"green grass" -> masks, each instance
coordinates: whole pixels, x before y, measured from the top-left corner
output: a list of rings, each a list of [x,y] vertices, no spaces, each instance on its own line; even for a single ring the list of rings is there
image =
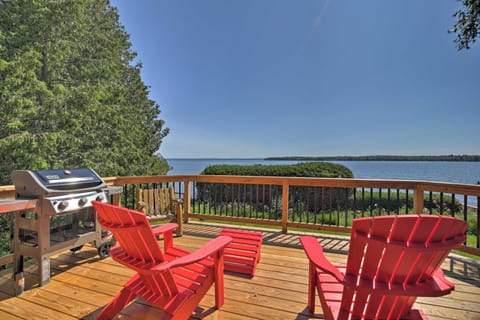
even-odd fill
[[[453,250],[452,252],[463,257],[465,257],[476,261],[480,261],[480,256],[473,255],[462,251],[457,250]]]

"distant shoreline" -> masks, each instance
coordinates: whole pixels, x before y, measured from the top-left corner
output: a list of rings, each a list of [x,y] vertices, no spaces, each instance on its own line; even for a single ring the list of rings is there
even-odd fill
[[[272,160],[308,161],[333,161],[331,160],[340,161],[445,161],[468,162],[480,162],[480,155],[451,155],[429,156],[409,156],[387,155],[372,155],[370,156],[295,156],[273,157],[268,157],[263,159],[267,161]]]
[[[231,158],[227,157],[215,157],[211,158],[207,157],[198,157],[200,158],[192,157],[179,157],[165,158],[168,160],[212,160],[216,161],[227,160],[252,161],[256,160],[265,161],[423,161],[427,162],[430,161],[463,162],[480,162],[480,155],[450,155],[428,156],[412,156],[390,155],[372,155],[370,156],[289,156],[267,157],[264,158],[260,157],[249,157],[243,158],[235,157]]]

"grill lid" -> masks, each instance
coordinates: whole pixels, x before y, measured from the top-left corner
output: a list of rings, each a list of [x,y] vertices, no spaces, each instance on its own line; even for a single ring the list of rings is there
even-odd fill
[[[81,192],[95,190],[106,187],[105,183],[95,171],[89,168],[78,168],[80,169],[58,170],[39,170],[35,171],[25,170],[17,170],[12,172],[11,177],[15,187],[17,197],[36,197],[54,194],[61,194],[77,192]]]

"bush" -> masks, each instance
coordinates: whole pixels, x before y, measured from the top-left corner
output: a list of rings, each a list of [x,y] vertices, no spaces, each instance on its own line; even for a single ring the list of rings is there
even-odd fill
[[[335,178],[353,178],[353,173],[347,167],[337,164],[322,162],[308,162],[289,165],[259,165],[261,164],[244,166],[240,165],[212,165],[207,167],[202,171],[201,175],[230,175],[253,176],[271,176],[294,177],[312,177]]]
[[[309,162],[290,165],[250,165],[246,166],[236,165],[214,165],[206,167],[201,174],[206,175],[229,175],[254,176],[306,177],[329,178],[354,178],[351,170],[342,165],[322,162]],[[197,198],[201,201],[214,203],[233,202],[243,202],[255,204],[258,207],[268,206],[269,207],[281,205],[281,191],[282,187],[278,185],[245,185],[225,184],[197,183]],[[345,189],[334,189],[333,194],[333,201],[342,207],[346,199],[345,193]],[[308,187],[296,187],[289,191],[293,194],[303,194],[310,193]],[[317,193],[320,197],[321,192]],[[330,191],[330,188],[324,188]]]

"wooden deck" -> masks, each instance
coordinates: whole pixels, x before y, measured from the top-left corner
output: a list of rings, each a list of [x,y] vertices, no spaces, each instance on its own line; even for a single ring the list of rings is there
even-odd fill
[[[298,242],[298,234],[290,233],[286,235],[262,229],[264,237],[261,259],[255,277],[251,278],[227,272],[225,279],[225,305],[219,310],[214,309],[214,297],[212,289],[203,300],[192,319],[315,319],[322,318],[320,306],[315,316],[306,311],[308,262]],[[43,287],[35,287],[34,276],[27,273],[26,277],[28,290],[20,297],[11,297],[12,280],[5,280],[12,274],[6,273],[0,286],[0,319],[94,319],[101,309],[121,288],[123,283],[127,281],[134,272],[121,266],[109,258],[100,260],[96,254],[96,248],[87,247],[76,253],[66,252],[57,256],[51,260],[52,277],[51,283]],[[456,289],[450,296],[436,298],[418,298],[416,307],[421,308],[430,319],[480,319],[480,273],[479,264],[462,258],[452,257],[445,262],[444,269],[449,279],[455,283]],[[185,236],[175,239],[175,245],[194,250],[220,232],[219,226],[199,223],[185,224]],[[348,240],[340,237],[319,235],[331,261],[341,263],[345,261],[348,248]],[[124,319],[157,319],[158,311],[139,301],[129,306],[119,318]],[[33,266],[26,266],[26,271],[32,270]]]

